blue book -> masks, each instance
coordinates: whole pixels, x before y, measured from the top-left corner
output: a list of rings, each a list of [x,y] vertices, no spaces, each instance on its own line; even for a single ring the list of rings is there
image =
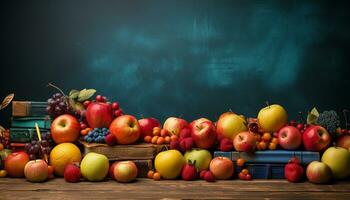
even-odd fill
[[[14,116],[11,120],[11,127],[18,128],[35,128],[35,123],[38,123],[39,128],[44,129],[50,129],[51,125],[51,120],[49,116],[44,116],[40,117],[26,117],[14,118]]]
[[[226,157],[234,161],[235,161],[239,158],[243,158],[247,163],[279,164],[285,164],[294,156],[296,156],[300,161],[302,165],[306,165],[313,161],[319,161],[320,159],[320,154],[317,152],[301,151],[297,151],[275,150],[267,150],[265,151],[257,151],[254,153],[237,152],[235,151],[231,152],[227,152],[215,151],[214,153],[214,157],[218,157],[221,156]]]

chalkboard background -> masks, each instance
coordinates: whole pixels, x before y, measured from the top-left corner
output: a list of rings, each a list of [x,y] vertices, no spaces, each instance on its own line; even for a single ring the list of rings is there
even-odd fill
[[[349,1],[289,1],[189,0],[143,0],[47,1],[19,1],[9,0],[0,2],[0,48],[1,80],[0,95],[4,96],[10,92],[16,92],[16,100],[45,100],[55,91],[45,87],[48,82],[53,82],[67,91],[74,88],[96,88],[98,92],[118,101],[126,112],[138,116],[154,116],[164,121],[167,116],[181,116],[189,120],[203,116],[214,119],[228,109],[254,117],[265,101],[284,105],[292,117],[296,118],[298,111],[307,111],[316,105],[320,110],[333,109],[339,111],[350,106],[349,96],[350,76],[349,70],[350,30],[349,22],[350,16]],[[10,114],[10,107],[1,114],[1,124],[8,125]]]

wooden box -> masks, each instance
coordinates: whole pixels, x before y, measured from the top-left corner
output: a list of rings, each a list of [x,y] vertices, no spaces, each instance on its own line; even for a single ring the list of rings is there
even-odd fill
[[[167,148],[166,145],[158,145],[143,143],[132,145],[122,145],[108,146],[107,144],[91,143],[90,144],[83,141],[80,141],[83,147],[83,152],[82,150],[83,155],[84,155],[90,152],[93,152],[105,155],[108,159],[112,161],[123,160],[150,160],[154,159],[157,154]]]

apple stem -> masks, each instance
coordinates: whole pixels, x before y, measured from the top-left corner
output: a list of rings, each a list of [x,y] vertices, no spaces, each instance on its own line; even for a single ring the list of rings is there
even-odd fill
[[[51,83],[48,83],[47,87],[52,87],[58,90],[62,95],[67,96],[59,87]]]
[[[265,102],[266,104],[270,109],[270,105],[268,101]]]
[[[141,116],[141,119],[145,119],[144,118],[143,114],[139,115]]]
[[[229,107],[229,111],[233,113],[232,109],[230,108]]]
[[[348,131],[348,125],[349,127],[347,115],[348,110],[344,109],[343,112],[343,114],[345,122],[345,127]]]

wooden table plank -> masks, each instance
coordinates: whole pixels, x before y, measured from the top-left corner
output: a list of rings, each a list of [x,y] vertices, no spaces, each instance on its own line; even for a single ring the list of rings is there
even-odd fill
[[[287,199],[347,199],[350,194],[350,182],[339,182],[329,185],[316,185],[306,182],[293,184],[283,180],[267,180],[245,181],[236,180],[224,181],[218,181],[214,183],[208,183],[204,181],[194,181],[188,182],[180,180],[172,181],[155,181],[148,179],[138,179],[136,183],[123,184],[111,180],[97,183],[90,182],[70,183],[66,183],[63,179],[58,178],[42,183],[32,183],[28,182],[23,179],[12,179],[2,178],[0,181],[0,199],[12,199],[16,198],[27,199],[95,199],[138,198],[161,199],[167,198],[182,199],[191,199],[196,198],[204,199],[209,198],[220,199],[224,198],[245,199],[278,199],[282,198]]]

